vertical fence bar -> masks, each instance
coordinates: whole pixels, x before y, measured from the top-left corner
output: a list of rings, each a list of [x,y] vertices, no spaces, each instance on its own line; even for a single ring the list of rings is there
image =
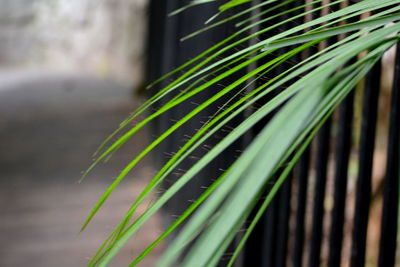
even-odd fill
[[[264,242],[266,229],[267,219],[266,213],[271,211],[269,207],[260,219],[249,238],[244,249],[243,256],[243,266],[261,266],[264,253]],[[248,141],[252,140],[257,133],[261,128],[263,124],[257,124],[247,135]],[[251,16],[259,16],[262,9],[258,8],[252,11]],[[252,212],[254,213],[250,215],[249,220],[245,226],[246,228],[253,218],[257,212]],[[249,67],[250,71],[255,69],[259,63],[258,61]],[[260,26],[256,26],[258,27],[253,28],[251,33],[253,34],[259,31]],[[261,0],[255,0],[251,2],[253,6],[261,3]],[[260,81],[257,81],[252,89],[254,89],[260,85]],[[254,209],[255,210],[260,207],[262,199],[261,199]],[[252,21],[253,24],[260,19],[255,17]],[[250,40],[251,44],[258,42],[255,39]],[[248,113],[252,113],[251,109]]]
[[[297,205],[295,225],[294,247],[293,250],[293,267],[302,267],[303,258],[305,229],[305,218],[307,202],[308,182],[309,177],[310,157],[310,147],[304,153],[301,158],[298,167],[298,186]]]
[[[277,231],[278,235],[276,248],[277,252],[275,267],[285,267],[289,261],[288,260],[289,227],[291,208],[292,185],[293,183],[293,173],[288,176],[281,189],[279,193],[280,194],[279,198],[278,227]],[[278,75],[291,66],[291,64],[296,64],[300,62],[302,57],[300,53],[292,57],[289,62],[282,64],[283,68],[280,72],[278,69]],[[302,5],[305,2],[301,0],[297,0],[281,8],[280,11],[284,12],[285,10],[295,8]],[[282,30],[286,30],[289,28],[297,26],[298,23],[304,21],[304,19],[298,19],[296,20],[284,25]],[[296,16],[301,14],[301,9],[293,11],[289,14],[282,15],[282,20],[285,20],[289,18],[289,16]],[[291,49],[296,48],[293,46],[286,49],[282,49],[282,53],[286,52]],[[309,153],[309,149],[304,153]],[[288,86],[291,84],[289,82]]]
[[[398,44],[396,53],[395,70],[392,94],[390,117],[389,123],[390,123],[387,154],[387,159],[386,174],[384,188],[383,215],[382,216],[381,235],[379,257],[379,267],[388,267],[395,266],[396,248],[397,235],[398,231],[397,227],[399,199],[399,181],[400,175],[399,171],[400,153],[400,47]]]
[[[317,140],[316,163],[315,167],[316,171],[316,182],[313,202],[312,229],[310,241],[309,262],[309,267],[320,267],[320,260],[322,237],[322,233],[324,213],[324,202],[326,189],[327,175],[328,164],[329,160],[330,146],[331,119],[328,119],[322,127],[319,133]],[[312,16],[314,20],[320,16],[321,12],[314,12]],[[314,4],[313,8],[317,7],[322,4]]]
[[[279,256],[277,252],[277,241],[279,237],[278,230],[280,207],[281,192],[279,192],[275,198],[271,202],[265,213],[254,231],[247,247],[245,258],[244,266],[253,266],[274,267],[276,266],[276,262]],[[267,125],[274,114],[274,112],[266,117],[253,128],[253,135],[256,135]],[[283,88],[280,88],[263,97],[257,104],[262,105],[271,100]],[[280,29],[273,29],[261,35],[260,39],[265,39],[277,33]],[[276,18],[266,23],[262,23],[260,27],[262,28],[266,28],[279,22],[281,18]],[[258,66],[266,63],[273,59],[275,56],[271,55],[263,58],[257,62]],[[275,76],[282,70],[274,69],[266,74],[267,77]],[[259,12],[263,12],[271,8],[271,5],[267,5],[260,8]],[[265,195],[268,193],[272,185],[268,185],[266,188]],[[261,80],[257,82],[258,86],[262,85],[265,82]],[[257,19],[263,19],[270,14],[264,15]],[[287,27],[286,25],[282,25],[281,29]],[[279,13],[279,9],[274,11]],[[278,51],[277,53],[282,53],[282,51]],[[255,3],[261,2],[260,0]]]
[[[277,221],[278,211],[278,200],[276,197],[271,203],[269,207],[266,212],[266,228],[263,240],[262,247],[263,248],[262,255],[261,266],[270,267],[274,267],[276,260],[276,241],[277,235],[276,228],[278,220]]]
[[[160,59],[159,65],[163,74],[167,73],[177,67],[181,63],[180,59],[179,40],[181,33],[180,25],[182,20],[182,15],[180,14],[176,16],[168,17],[168,13],[178,9],[182,3],[181,1],[165,0],[165,3],[162,4],[164,9],[160,11],[164,21],[162,25],[165,37],[162,41],[162,56]],[[161,143],[157,151],[158,161],[158,167],[161,167],[167,160],[167,153],[171,153],[175,152],[179,144],[181,138],[177,132],[169,137],[168,142]],[[176,110],[172,109],[164,113],[162,116],[157,118],[158,129],[157,130],[157,136],[160,135],[173,124],[172,120],[177,118]],[[168,202],[166,204],[164,208],[167,212],[163,219],[168,225],[172,219],[169,214],[177,214],[181,213],[182,207],[180,199],[183,193],[181,193]],[[162,98],[158,105],[161,106],[171,99],[174,95],[172,93]],[[173,79],[177,77],[174,75],[167,80],[162,81],[159,86],[164,87]],[[164,182],[164,187],[168,187],[171,185],[168,182]],[[173,180],[177,178],[171,175],[168,180]]]
[[[331,122],[329,119],[321,129],[318,137],[316,159],[316,181],[314,199],[311,240],[310,256],[309,261],[309,267],[320,267],[320,260],[322,237],[322,232],[324,212],[324,203],[326,188],[327,174],[327,170],[329,158],[330,146],[330,142]]]
[[[303,261],[305,234],[305,218],[307,202],[308,185],[310,162],[311,149],[307,148],[300,159],[297,168],[297,198],[296,213],[294,234],[293,243],[293,250],[292,267],[301,267]],[[294,6],[300,6],[306,2],[303,0],[299,0],[294,2]],[[301,61],[302,57],[301,55],[297,55],[297,61]],[[304,17],[298,20],[301,23],[305,21]],[[295,13],[299,14],[304,10],[300,10]]]
[[[165,52],[165,47],[167,40],[171,40],[172,38],[166,36],[167,28],[171,22],[167,22],[167,16],[166,11],[168,2],[166,0],[150,0],[148,9],[149,11],[148,22],[147,51],[146,72],[146,82],[150,84],[162,76],[165,71],[167,64],[164,56]],[[152,125],[152,134],[157,135],[162,131],[164,126],[162,121],[158,117]],[[162,153],[164,152],[162,148],[159,147],[155,149],[154,158],[155,165],[158,167],[162,164],[163,160]],[[162,84],[158,84],[146,92],[149,96],[153,95],[162,88]],[[161,105],[160,101],[153,106],[158,109]],[[165,148],[165,145],[161,146]]]
[[[269,216],[267,233],[270,233],[266,237],[266,251],[268,256],[264,259],[266,267],[284,267],[286,264],[287,251],[290,205],[291,183],[292,175],[289,175],[274,199],[272,205],[272,213],[266,216]],[[286,62],[279,65],[273,72],[274,76],[279,75],[289,68],[288,62]],[[279,33],[287,30],[293,25],[290,23],[285,23],[272,32]],[[279,12],[283,12],[293,7],[292,4],[287,4],[275,11]],[[279,20],[274,21],[271,23],[284,21],[289,18],[289,14],[286,14],[279,16]],[[278,55],[281,55],[289,51],[290,47],[284,47],[277,51]],[[288,84],[286,84],[277,90],[276,94],[282,92]]]
[[[331,225],[329,243],[328,266],[331,267],[339,267],[341,264],[343,240],[343,231],[345,215],[345,208],[348,177],[348,171],[352,142],[352,127],[354,111],[354,90],[352,90],[339,107],[339,112],[338,131],[336,141],[336,157],[334,183],[334,188],[333,199],[334,203],[332,213]],[[349,18],[348,22],[357,22],[357,17]],[[337,10],[340,8],[340,4],[335,6],[334,9]],[[354,59],[350,62],[353,62],[357,59]],[[336,37],[334,41],[338,41]]]
[[[147,77],[146,79],[149,84],[157,79],[162,76],[162,71],[160,61],[162,59],[163,41],[165,39],[164,28],[166,17],[166,13],[164,10],[166,7],[166,1],[152,0],[149,3],[148,29],[147,44],[147,51],[146,73]]]
[[[334,187],[334,204],[332,212],[331,230],[330,234],[328,267],[339,267],[341,262],[341,255],[343,239],[343,231],[345,208],[348,174],[348,169],[350,156],[352,133],[353,110],[354,96],[354,91],[352,91],[344,101],[340,108],[336,153],[336,163],[335,170],[336,168]]]
[[[278,225],[277,234],[278,236],[276,248],[277,252],[277,256],[275,267],[282,267],[286,266],[287,259],[287,255],[288,247],[287,249],[288,241],[289,222],[290,212],[290,198],[292,190],[292,174],[287,179],[282,186],[280,190],[280,202],[278,216]]]
[[[371,196],[371,187],[373,159],[375,141],[378,103],[381,75],[381,64],[379,61],[372,69],[367,76],[365,82],[361,134],[358,169],[359,170],[356,187],[356,198],[354,220],[354,227],[352,235],[351,262],[351,267],[359,267],[365,265],[365,258],[367,231]]]

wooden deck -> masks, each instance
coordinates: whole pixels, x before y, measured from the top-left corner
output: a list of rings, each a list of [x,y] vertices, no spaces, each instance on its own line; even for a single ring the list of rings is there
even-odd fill
[[[141,135],[131,142],[127,149],[122,150],[109,164],[101,166],[81,184],[77,183],[81,172],[90,162],[90,156],[97,146],[133,108],[129,89],[122,88],[112,83],[84,77],[57,75],[33,75],[26,78],[25,73],[0,85],[0,266],[9,267],[31,266],[36,267],[58,267],[85,266],[96,249],[110,232],[145,184],[151,169],[144,164],[129,176],[94,220],[87,230],[78,235],[80,226],[93,205],[121,168],[145,144],[145,135]],[[131,240],[128,246],[110,266],[124,266],[160,233],[159,217],[155,217],[138,236]],[[162,248],[160,248],[140,266],[153,266]]]

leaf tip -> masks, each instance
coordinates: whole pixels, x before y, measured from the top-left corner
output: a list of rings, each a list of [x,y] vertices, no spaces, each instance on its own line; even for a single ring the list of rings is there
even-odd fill
[[[206,20],[204,24],[206,25],[210,23],[210,22],[214,20],[222,13],[220,9],[220,12],[219,12],[211,17],[207,20]]]

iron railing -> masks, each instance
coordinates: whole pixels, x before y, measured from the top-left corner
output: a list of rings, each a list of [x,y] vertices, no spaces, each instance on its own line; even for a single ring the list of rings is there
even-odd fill
[[[382,92],[383,67],[381,62],[376,64],[359,87],[349,94],[333,116],[326,123],[320,131],[312,146],[305,152],[293,173],[289,177],[257,226],[241,256],[240,266],[298,267],[337,266],[374,266],[385,267],[396,266],[396,256],[399,188],[400,140],[400,50],[398,47],[392,68],[388,68],[386,60],[385,72],[394,71],[393,87]],[[181,37],[203,27],[203,22],[214,13],[219,3],[191,9],[173,17],[167,17],[168,13],[184,5],[187,1],[165,0],[152,0],[150,7],[148,74],[148,80],[153,81],[196,55],[204,49],[220,40],[234,30],[233,24],[229,23],[184,42],[179,42]],[[268,121],[267,117],[261,125],[256,126],[253,131],[226,152],[226,156],[220,157],[198,176],[195,183],[186,188],[170,202],[166,209],[168,214],[179,214],[188,206],[188,200],[194,199],[202,191],[202,187],[209,185],[212,178],[217,177],[235,158],[243,146]],[[157,165],[165,162],[165,153],[173,153],[182,143],[185,135],[190,135],[201,126],[201,121],[216,110],[209,109],[181,129],[167,142],[160,147],[156,153]],[[157,136],[170,125],[172,120],[180,118],[184,110],[207,98],[210,92],[205,92],[159,118],[153,133]],[[377,164],[374,158],[383,156],[376,146],[377,138],[380,142],[386,138],[386,163]],[[374,168],[386,169],[384,179],[374,178]],[[177,172],[183,171],[193,163],[188,159]],[[392,104],[380,108],[379,103],[382,99]],[[383,126],[378,118],[387,118],[389,122]],[[297,6],[305,2],[298,0],[289,5]],[[319,48],[313,47],[307,53],[313,53]],[[294,24],[303,22],[305,18],[292,22]],[[279,74],[283,69],[276,69],[274,75]],[[292,61],[300,61],[302,56],[298,56]],[[203,155],[200,149],[194,157]],[[373,257],[367,253],[367,249],[373,254],[378,255]],[[279,22],[273,19],[270,24]],[[331,9],[339,9],[338,5]],[[225,265],[222,258],[221,266]],[[314,17],[320,14],[314,12]],[[292,27],[288,24],[282,27]]]

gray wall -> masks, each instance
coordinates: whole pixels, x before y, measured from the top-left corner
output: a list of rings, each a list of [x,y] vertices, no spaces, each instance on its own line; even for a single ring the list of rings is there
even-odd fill
[[[111,76],[125,83],[131,84],[141,77],[143,53],[143,43],[145,34],[146,16],[145,12],[147,0],[0,0],[0,68],[28,67],[85,72],[102,76]]]

